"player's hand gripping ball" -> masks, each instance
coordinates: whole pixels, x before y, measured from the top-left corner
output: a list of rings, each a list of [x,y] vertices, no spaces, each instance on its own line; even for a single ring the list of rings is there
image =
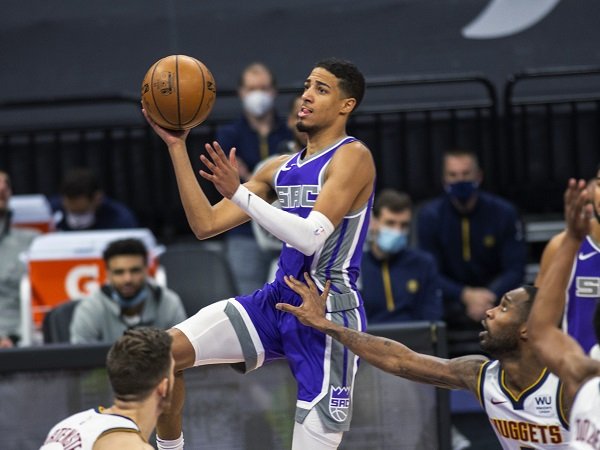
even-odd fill
[[[203,63],[196,59],[185,55],[172,55],[161,59],[152,65],[146,74],[142,83],[141,96],[143,107],[153,121],[162,127],[173,130],[183,130],[192,128],[200,124],[207,118],[213,107],[216,95],[216,87],[214,79],[210,71]]]

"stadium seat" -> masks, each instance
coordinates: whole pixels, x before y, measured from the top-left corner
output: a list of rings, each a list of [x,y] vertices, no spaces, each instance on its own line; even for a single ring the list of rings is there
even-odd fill
[[[42,328],[44,343],[66,343],[70,342],[70,325],[74,312],[75,308],[78,304],[80,300],[72,300],[61,304],[48,312],[44,318]]]
[[[201,243],[187,243],[168,246],[166,252],[160,256],[160,264],[164,267],[166,274],[166,279],[168,287],[180,295],[188,317],[194,314],[201,308],[216,301],[237,296],[237,288],[229,265],[219,248]]]

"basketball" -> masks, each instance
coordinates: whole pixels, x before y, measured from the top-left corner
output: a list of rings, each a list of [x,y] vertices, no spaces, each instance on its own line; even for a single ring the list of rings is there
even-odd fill
[[[200,124],[207,118],[213,107],[216,95],[216,87],[214,79],[210,71],[203,63],[196,59],[185,55],[172,55],[161,59],[152,65],[146,74],[142,83],[141,93],[142,105],[152,120],[162,127],[173,130],[183,130],[192,128]]]

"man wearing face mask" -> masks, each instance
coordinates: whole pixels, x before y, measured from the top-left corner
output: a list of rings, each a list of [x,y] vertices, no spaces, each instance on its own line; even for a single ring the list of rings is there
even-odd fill
[[[462,344],[453,345],[453,330],[461,333],[460,341],[467,341],[464,351],[476,349],[477,336],[485,311],[494,306],[502,294],[519,286],[523,282],[526,259],[526,251],[521,222],[515,208],[508,201],[480,189],[483,177],[476,155],[468,150],[452,150],[443,155],[443,183],[446,193],[424,205],[419,212],[417,224],[419,247],[435,256],[439,268],[445,311],[445,316],[449,331],[450,351]],[[469,348],[471,340],[474,348]]]
[[[92,171],[84,168],[77,168],[67,173],[62,183],[60,195],[49,199],[54,215],[55,226],[58,231],[94,230],[136,228],[138,224],[133,212],[123,204],[104,195],[96,177]]]
[[[19,341],[20,317],[20,280],[26,271],[26,265],[20,258],[20,254],[28,249],[32,241],[39,233],[34,230],[21,229],[12,227],[11,222],[11,212],[9,208],[9,201],[12,195],[12,185],[8,174],[0,169],[0,349],[13,347]]]
[[[75,309],[70,328],[70,343],[112,343],[128,329],[146,326],[167,329],[186,319],[185,311],[179,296],[171,290],[157,286],[148,278],[147,251],[143,242],[137,239],[123,239],[112,242],[103,253],[107,276],[107,283],[98,290],[80,301]]]
[[[377,195],[373,208],[373,215],[370,226],[371,237],[368,250],[364,253],[361,265],[362,294],[369,323],[394,322],[416,320],[441,320],[443,313],[441,293],[436,265],[432,256],[422,251],[408,247],[408,237],[412,216],[411,201],[408,195],[394,190],[384,190]]]
[[[242,182],[248,181],[258,163],[272,155],[277,154],[281,143],[294,139],[285,120],[276,113],[274,102],[277,94],[275,78],[270,70],[263,63],[252,63],[242,70],[238,85],[238,94],[242,104],[243,112],[238,120],[218,129],[216,139],[226,149],[235,147],[240,177]],[[272,255],[268,252],[261,251],[254,237],[250,223],[231,229],[225,236],[226,255],[237,283],[237,287],[240,292],[253,292],[262,287],[267,280],[267,275]]]

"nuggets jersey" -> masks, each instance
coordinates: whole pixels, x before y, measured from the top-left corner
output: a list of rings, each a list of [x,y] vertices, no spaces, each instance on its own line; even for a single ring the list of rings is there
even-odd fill
[[[322,248],[313,255],[307,256],[289,245],[284,244],[279,260],[276,279],[283,283],[283,275],[291,275],[302,280],[304,272],[309,272],[319,287],[323,287],[327,279],[331,280],[331,293],[348,294],[353,298],[349,301],[357,307],[361,302],[356,285],[359,272],[363,246],[367,233],[373,194],[366,205],[358,211],[349,212],[325,242]],[[303,159],[304,151],[299,152],[289,159],[274,175],[274,186],[282,209],[305,218],[309,215],[316,201],[317,196],[323,185],[327,168],[337,149],[348,143],[356,141],[355,137],[346,137],[330,147]]]
[[[535,383],[516,397],[504,386],[504,372],[501,368],[499,361],[488,361],[482,365],[479,380],[479,399],[502,446],[506,450],[551,449],[565,449],[570,448],[568,443],[569,437],[568,426],[562,412],[561,398],[562,386],[558,378],[545,369]]]
[[[95,442],[101,436],[109,432],[120,431],[128,431],[139,433],[140,431],[137,425],[130,419],[123,416],[108,414],[102,414],[98,409],[90,409],[85,411],[75,414],[63,420],[53,427],[48,434],[46,439],[40,450],[92,450]]]
[[[572,428],[570,449],[579,450],[596,450],[600,449],[600,377],[593,377],[582,385],[577,393],[571,410],[570,423]]]
[[[566,294],[566,308],[563,320],[563,329],[577,341],[587,354],[597,341],[592,321],[597,303],[600,298],[600,249],[588,235],[581,245],[575,260]]]

